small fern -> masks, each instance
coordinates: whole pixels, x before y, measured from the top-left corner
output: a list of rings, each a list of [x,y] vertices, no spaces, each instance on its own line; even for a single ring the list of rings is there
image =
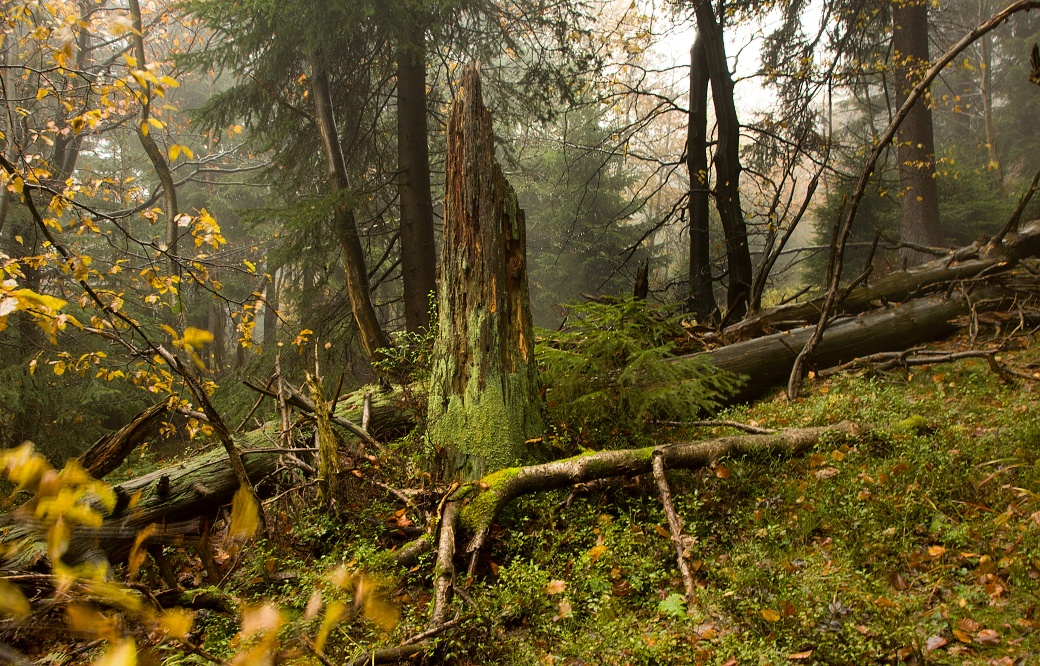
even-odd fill
[[[559,332],[542,332],[538,351],[550,414],[559,431],[570,436],[581,446],[601,448],[629,446],[648,437],[648,424],[653,421],[690,419],[719,406],[721,401],[739,388],[740,382],[734,375],[721,371],[705,358],[678,359],[674,355],[675,343],[685,335],[680,324],[681,318],[665,309],[635,300],[624,300],[613,303],[580,303],[569,306],[569,318],[566,328]]]

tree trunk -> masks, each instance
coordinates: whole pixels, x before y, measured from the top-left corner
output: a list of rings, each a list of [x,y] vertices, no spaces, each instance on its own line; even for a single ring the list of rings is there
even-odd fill
[[[138,137],[162,185],[165,204],[166,226],[166,253],[170,277],[179,276],[181,272],[178,260],[178,222],[179,212],[176,189],[170,168],[165,156],[150,133],[150,85],[145,89],[137,129]],[[137,61],[136,68],[145,70],[147,63],[143,39],[143,27],[141,11],[138,0],[128,0],[133,29],[133,45],[134,55]],[[175,305],[179,299],[177,295],[173,295],[171,305]]]
[[[921,100],[913,107],[900,128],[896,141],[901,201],[900,226],[901,239],[905,242],[934,247],[942,246],[944,238],[939,215],[935,163],[932,115],[926,100]],[[900,0],[893,3],[893,44],[895,71],[896,107],[901,107],[929,64],[927,4],[922,0]],[[904,249],[903,256],[909,265],[921,264],[928,256],[910,249]]]
[[[407,23],[397,44],[398,104],[398,153],[399,171],[398,180],[401,216],[401,251],[404,292],[405,325],[408,332],[416,333],[429,328],[430,294],[436,291],[436,258],[428,150],[425,39],[423,26],[415,19]]]
[[[1005,192],[1005,185],[1002,167],[996,143],[996,131],[993,114],[992,55],[992,35],[988,33],[981,38],[982,52],[982,96],[987,147],[989,159],[989,168],[994,170],[999,193],[1003,196]],[[984,22],[990,15],[989,0],[980,0],[980,20]]]
[[[446,208],[439,297],[439,329],[435,345],[428,413],[432,443],[445,451],[445,474],[469,479],[482,477],[486,472],[517,464],[531,457],[526,441],[541,436],[543,427],[527,276],[525,217],[495,158],[491,114],[483,105],[478,65],[469,65],[463,74],[461,89],[450,111],[447,129]]]
[[[718,126],[718,144],[714,159],[716,174],[715,198],[725,236],[727,257],[727,321],[740,321],[747,311],[752,279],[752,268],[746,227],[742,213],[739,186],[741,167],[739,156],[739,126],[733,94],[733,83],[726,58],[722,24],[715,18],[712,3],[708,0],[696,3],[696,15],[698,31],[703,37],[706,60]]]
[[[710,191],[708,181],[707,130],[707,97],[709,80],[703,34],[699,33],[691,50],[690,89],[690,106],[688,132],[687,161],[690,183],[689,202],[690,236],[688,311],[693,313],[699,323],[710,322],[718,318],[718,307],[714,296],[710,258],[709,205]]]
[[[391,343],[380,325],[372,303],[364,253],[360,240],[353,208],[346,199],[350,192],[350,185],[336,123],[329,81],[323,56],[319,51],[311,55],[312,72],[311,86],[314,99],[315,117],[321,138],[328,173],[333,191],[338,197],[335,207],[335,231],[344,254],[344,266],[348,295],[363,345],[370,360],[379,359],[379,349],[389,347]]]
[[[279,280],[278,269],[268,265],[268,270],[270,277],[266,284],[264,293],[265,299],[263,315],[263,349],[268,350],[272,353],[276,352],[277,342],[278,311],[279,305]]]

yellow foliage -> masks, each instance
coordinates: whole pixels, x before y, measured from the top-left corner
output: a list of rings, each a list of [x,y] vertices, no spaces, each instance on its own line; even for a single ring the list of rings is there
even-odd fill
[[[248,488],[242,486],[236,491],[233,501],[231,523],[229,529],[229,535],[233,540],[246,541],[256,533],[259,525],[259,519],[258,506],[255,498]]]
[[[5,580],[0,579],[0,614],[20,619],[28,615],[30,611],[30,605],[18,587]]]
[[[180,640],[186,640],[194,622],[194,612],[188,609],[174,608],[165,611],[160,615],[159,622],[160,626],[173,638]]]
[[[126,638],[118,643],[103,656],[92,664],[95,666],[136,666],[137,662],[137,656],[135,642],[130,638]]]

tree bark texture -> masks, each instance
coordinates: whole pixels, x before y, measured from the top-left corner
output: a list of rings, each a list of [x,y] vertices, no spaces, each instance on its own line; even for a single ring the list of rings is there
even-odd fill
[[[423,27],[416,19],[403,28],[397,44],[398,136],[399,187],[401,218],[401,249],[406,331],[416,333],[429,328],[430,294],[436,291],[436,257],[433,222],[434,217],[431,191],[427,123],[426,65],[425,33]]]
[[[712,1],[704,0],[696,3],[696,18],[699,35],[703,36],[704,49],[718,126],[718,143],[714,158],[716,174],[715,198],[725,236],[727,259],[727,306],[726,321],[738,321],[743,318],[747,311],[753,272],[746,227],[741,208],[739,185],[741,166],[739,158],[739,126],[733,94],[733,80],[727,62],[722,25],[715,16]]]
[[[94,478],[101,479],[119,467],[126,458],[148,435],[161,418],[167,414],[170,408],[170,402],[165,401],[157,403],[138,415],[129,423],[117,431],[101,437],[85,452],[78,457],[80,464]]]
[[[541,436],[543,427],[526,264],[525,216],[495,159],[491,114],[483,105],[478,65],[469,65],[462,75],[460,92],[451,109],[447,126],[446,207],[439,296],[439,329],[435,345],[428,413],[433,444],[444,449],[445,475],[477,478],[492,470],[517,464],[530,458],[526,440]]]
[[[896,138],[896,151],[898,164],[901,201],[900,226],[901,239],[906,242],[933,247],[942,247],[944,237],[939,216],[932,115],[927,98],[916,103],[904,121]],[[925,0],[893,0],[893,57],[895,69],[896,108],[901,107],[929,65],[927,4]],[[903,256],[909,265],[921,264],[928,256],[910,249],[904,249]]]
[[[378,349],[389,347],[391,343],[382,328],[372,303],[364,251],[362,247],[353,208],[345,198],[350,195],[350,184],[336,123],[329,79],[322,52],[314,52],[311,57],[312,70],[311,85],[314,100],[315,114],[333,193],[339,196],[335,206],[335,231],[344,254],[344,266],[348,295],[363,345],[370,360],[379,358]]]
[[[718,317],[718,307],[714,296],[710,258],[709,206],[710,190],[708,181],[707,104],[709,79],[703,35],[699,33],[691,50],[690,89],[690,106],[688,132],[687,163],[690,182],[689,203],[690,237],[688,311],[693,312],[699,324],[711,321]]]

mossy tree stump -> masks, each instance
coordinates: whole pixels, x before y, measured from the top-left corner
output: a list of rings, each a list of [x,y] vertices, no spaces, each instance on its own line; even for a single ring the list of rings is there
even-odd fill
[[[495,160],[491,115],[482,102],[479,65],[470,65],[463,73],[460,90],[448,118],[444,239],[440,268],[439,317],[428,414],[431,440],[445,455],[445,475],[466,479],[479,478],[488,472],[526,462],[531,458],[528,440],[539,437],[543,431],[542,407],[536,367],[526,261],[525,219],[514,192]]]

